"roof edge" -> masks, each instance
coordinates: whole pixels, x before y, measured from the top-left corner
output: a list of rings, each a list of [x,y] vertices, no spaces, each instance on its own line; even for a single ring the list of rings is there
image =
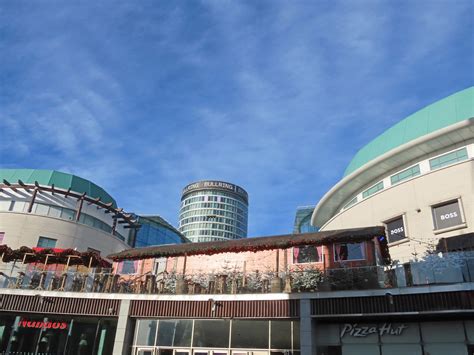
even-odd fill
[[[364,172],[402,152],[423,143],[430,141],[450,132],[474,125],[474,116],[465,120],[449,126],[440,129],[436,131],[420,137],[391,150],[369,162],[351,173],[350,175],[345,176],[324,195],[316,205],[312,215],[311,222],[312,225],[321,227],[334,216],[334,210],[330,217],[326,218],[319,215],[329,200],[344,186]],[[355,191],[346,196],[348,197],[342,200],[347,200]],[[339,208],[335,208],[337,211]]]

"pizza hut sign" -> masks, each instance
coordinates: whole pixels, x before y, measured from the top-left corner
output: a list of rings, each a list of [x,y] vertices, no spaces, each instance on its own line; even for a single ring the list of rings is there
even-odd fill
[[[345,324],[341,332],[340,337],[342,338],[347,335],[354,337],[366,337],[372,334],[379,334],[380,336],[387,335],[393,335],[397,336],[401,335],[408,326],[404,324],[395,327],[390,323],[385,323],[381,326],[364,326],[357,324]]]
[[[56,329],[63,330],[67,328],[68,324],[65,322],[40,321],[32,321],[23,319],[19,321],[19,326],[24,328],[49,329]]]

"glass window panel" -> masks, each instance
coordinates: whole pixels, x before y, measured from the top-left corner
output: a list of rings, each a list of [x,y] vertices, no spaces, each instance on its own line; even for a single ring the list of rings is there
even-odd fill
[[[35,204],[36,206],[35,210],[35,214],[44,215],[48,215],[49,207],[48,205],[40,204]]]
[[[341,333],[341,341],[343,344],[366,343],[378,344],[379,336],[378,329],[379,329],[378,325],[373,323],[347,323],[340,325]],[[367,330],[367,336],[358,336],[357,332]]]
[[[379,346],[375,344],[346,344],[342,346],[342,355],[380,355],[380,353]]]
[[[252,320],[234,320],[232,326],[231,348],[256,348],[267,349],[269,344],[269,335],[268,331],[269,323],[268,321]]]
[[[57,240],[55,239],[44,237],[40,236],[37,245],[37,247],[48,248],[55,248]]]
[[[437,206],[432,208],[433,220],[435,229],[442,229],[451,227],[459,225],[463,223],[460,208],[459,203],[456,199],[456,201],[452,201],[442,205]]]
[[[22,202],[18,201],[11,201],[14,203],[12,203],[10,211],[19,212],[26,212],[28,208],[29,204],[29,203]]]
[[[420,169],[419,165],[415,165],[415,166],[409,168],[399,173],[392,176],[391,177],[391,184],[393,185],[410,178],[413,177],[420,175]]]
[[[156,320],[141,319],[143,320],[139,320],[139,324],[136,336],[135,345],[154,345],[155,341],[157,324]]]
[[[468,157],[466,148],[462,148],[462,149],[440,156],[429,161],[431,170],[433,170],[447,166],[455,163],[461,161],[466,160]]]
[[[380,181],[380,182],[368,189],[362,193],[363,197],[364,198],[365,198],[383,189],[384,187],[383,181]]]
[[[452,343],[442,344],[438,343],[434,344],[430,343],[425,343],[424,348],[425,354],[434,355],[467,355],[466,344],[462,343]]]
[[[195,320],[193,342],[193,346],[198,347],[214,347],[227,348],[229,343],[229,326],[230,322],[227,320]]]
[[[380,338],[382,343],[414,343],[418,344],[420,341],[420,334],[419,327],[418,323],[379,323],[379,329],[389,325],[394,332],[391,335],[390,332],[384,332]]]
[[[382,345],[382,354],[385,355],[401,355],[399,354],[408,355],[423,355],[422,352],[421,345],[417,344],[388,344],[390,345],[384,344],[386,345]]]
[[[451,322],[439,322],[421,323],[422,336],[424,341],[433,343],[460,342],[464,342],[464,329],[462,321],[453,321]]]
[[[192,324],[192,320],[160,320],[158,330],[158,334],[157,345],[162,346],[176,346],[189,347],[191,344]]]
[[[335,261],[348,260],[358,260],[365,259],[364,254],[365,254],[363,248],[364,243],[338,243],[334,245],[335,252],[334,257],[335,255]]]
[[[358,198],[356,195],[354,198],[349,201],[349,202],[344,205],[343,209],[346,209],[358,202]]]
[[[60,207],[54,206],[50,206],[49,213],[47,214],[51,217],[60,218],[62,208]]]
[[[321,247],[311,246],[306,246],[302,247],[295,247],[293,250],[293,262],[296,263],[302,263],[319,262],[321,261],[320,257],[321,253]]]
[[[129,260],[125,260],[121,262],[120,261],[119,266],[121,263],[121,271],[119,271],[123,274],[132,274],[136,273],[138,264],[138,261]]]
[[[0,203],[0,211],[8,211],[11,203],[11,201],[5,200],[1,200]]]
[[[320,355],[342,355],[342,351],[341,346],[318,346],[317,349],[317,354]]]
[[[271,321],[270,325],[271,327],[271,343],[270,347],[273,349],[292,349],[291,342],[291,321]]]
[[[324,326],[318,327],[318,329],[316,333],[316,343],[319,345],[336,345],[340,344],[340,333],[339,324],[325,324]]]
[[[84,224],[85,224],[92,227],[94,226],[94,220],[96,220],[92,217],[86,214],[84,214]]]
[[[465,326],[467,338],[471,343],[474,343],[474,321],[465,321]]]

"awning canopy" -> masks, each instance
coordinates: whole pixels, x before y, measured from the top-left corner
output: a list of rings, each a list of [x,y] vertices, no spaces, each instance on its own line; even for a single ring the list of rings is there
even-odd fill
[[[198,255],[210,255],[229,252],[237,253],[250,251],[254,252],[266,250],[281,249],[306,245],[320,245],[338,242],[358,242],[372,239],[378,236],[382,251],[384,260],[390,260],[388,252],[387,244],[384,227],[367,227],[365,228],[359,228],[298,234],[293,234],[278,236],[247,238],[234,240],[211,242],[164,245],[130,249],[109,255],[108,258],[115,261],[145,259],[151,258]]]

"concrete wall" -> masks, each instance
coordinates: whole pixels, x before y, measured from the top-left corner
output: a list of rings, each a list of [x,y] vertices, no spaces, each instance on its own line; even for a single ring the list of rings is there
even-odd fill
[[[388,220],[401,215],[405,216],[405,225],[408,239],[401,241],[390,246],[390,252],[392,259],[404,262],[423,255],[430,244],[436,245],[440,238],[446,238],[474,232],[474,160],[469,160],[464,162],[436,170],[385,189],[367,198],[355,205],[339,213],[324,225],[320,230],[329,230],[381,225]],[[441,233],[437,233],[434,229],[432,213],[432,205],[455,199],[460,198],[466,224],[462,227]]]
[[[6,212],[0,212],[0,232],[5,232],[3,243],[14,249],[23,246],[35,247],[40,236],[57,239],[56,248],[76,248],[80,251],[85,251],[89,247],[101,251],[101,254],[105,256],[111,253],[120,251],[131,247],[116,237],[101,230],[71,221],[45,216],[24,213]]]

